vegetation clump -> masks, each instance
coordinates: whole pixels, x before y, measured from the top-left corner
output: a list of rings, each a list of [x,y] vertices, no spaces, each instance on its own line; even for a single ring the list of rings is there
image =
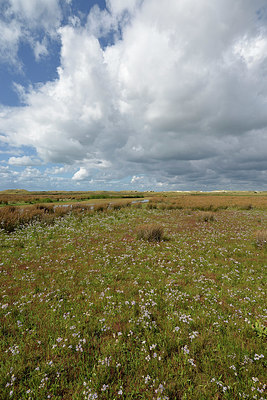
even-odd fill
[[[206,211],[201,212],[198,216],[198,220],[201,221],[207,222],[211,222],[215,220],[214,213],[212,212]]]
[[[267,327],[262,324],[258,321],[256,321],[255,324],[252,325],[253,330],[254,330],[257,335],[258,336],[262,338],[267,338]]]
[[[256,242],[257,246],[262,247],[267,247],[267,230],[265,229],[257,231],[255,237],[256,235]]]
[[[137,233],[137,238],[140,239],[146,240],[150,242],[158,242],[164,239],[164,230],[162,226],[155,224],[146,224],[148,225],[143,225],[138,228]]]

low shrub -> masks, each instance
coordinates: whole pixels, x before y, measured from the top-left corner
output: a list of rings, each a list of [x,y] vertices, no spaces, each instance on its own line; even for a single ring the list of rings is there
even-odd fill
[[[149,225],[143,225],[138,228],[137,233],[137,238],[140,239],[146,240],[152,242],[158,242],[164,239],[164,231],[161,225],[151,224]]]

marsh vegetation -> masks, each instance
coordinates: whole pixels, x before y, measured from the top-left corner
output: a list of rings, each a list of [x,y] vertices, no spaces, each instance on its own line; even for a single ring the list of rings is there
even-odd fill
[[[267,216],[266,211],[266,196],[216,196],[158,195],[150,196],[150,203],[129,203],[125,199],[108,208],[103,202],[94,210],[84,207],[61,210],[32,206],[31,212],[40,211],[41,218],[35,216],[9,230],[3,226],[0,232],[1,328],[1,357],[0,392],[3,399],[145,399],[193,400],[212,399],[264,399],[266,329],[265,325],[266,241]],[[23,215],[16,207],[7,213]]]

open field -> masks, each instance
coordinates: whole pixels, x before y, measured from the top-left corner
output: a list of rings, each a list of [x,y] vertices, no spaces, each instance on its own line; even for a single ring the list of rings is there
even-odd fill
[[[263,194],[202,194],[146,193],[149,203],[132,203],[124,199],[108,207],[109,199],[94,199],[102,203],[93,210],[83,204],[75,208],[39,208],[35,205],[30,206],[31,218],[26,218],[12,228],[0,230],[1,330],[1,357],[0,392],[3,399],[149,399],[191,400],[228,399],[265,399],[266,331],[266,311],[265,296],[267,241],[267,197]],[[22,218],[26,208],[21,211],[5,207],[1,209],[0,222],[12,214]]]

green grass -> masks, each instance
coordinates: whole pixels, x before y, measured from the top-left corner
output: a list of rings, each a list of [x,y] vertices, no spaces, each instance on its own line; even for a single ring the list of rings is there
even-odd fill
[[[133,206],[117,210],[59,218],[50,226],[37,222],[11,233],[0,232],[1,332],[0,336],[1,356],[0,391],[2,399],[136,399],[191,399],[198,400],[221,399],[264,399],[264,365],[266,361],[264,327],[266,246],[257,246],[256,232],[266,230],[266,210],[221,210],[216,212],[216,218],[205,222],[200,211],[150,209],[145,206],[139,208]],[[169,240],[152,242],[138,239],[135,233],[142,227],[156,223],[164,230]]]

